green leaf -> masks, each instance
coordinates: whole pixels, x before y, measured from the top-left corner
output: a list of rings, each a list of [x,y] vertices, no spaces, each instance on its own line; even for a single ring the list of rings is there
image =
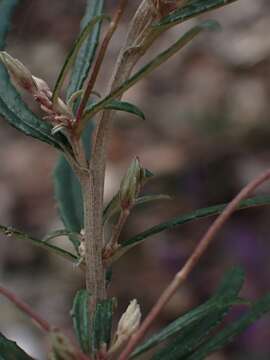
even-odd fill
[[[81,33],[79,37],[75,42],[72,48],[67,57],[58,77],[53,93],[52,100],[54,102],[57,100],[60,94],[61,89],[68,72],[73,65],[78,54],[84,42],[95,27],[95,25],[103,20],[109,18],[103,15],[101,15],[93,18],[91,20],[86,26]]]
[[[231,305],[235,302],[244,282],[244,271],[240,268],[234,268],[225,275],[221,284],[215,294],[209,301],[221,301],[230,304],[223,308],[211,311],[207,316],[200,321],[188,327],[184,328],[176,338],[153,356],[151,360],[179,360],[183,359],[201,344],[208,336],[211,331],[219,325],[230,309]]]
[[[116,98],[121,95],[134,85],[140,80],[150,73],[174,55],[204,30],[209,29],[215,29],[219,28],[218,22],[209,20],[202,23],[194,27],[188,31],[178,40],[174,44],[164,51],[157,56],[151,61],[143,67],[131,77],[107,96],[103,99],[95,104],[91,109],[91,111],[86,111],[82,121],[86,121],[98,112],[103,109],[109,104]]]
[[[72,96],[72,94],[81,89],[90,69],[93,62],[98,44],[100,33],[101,24],[100,22],[96,24],[95,28],[83,46],[81,47],[75,62],[71,76],[70,82],[67,91],[67,100]],[[81,26],[81,32],[85,28],[88,23],[94,18],[101,15],[103,11],[104,4],[104,0],[88,0],[84,18],[82,19]]]
[[[51,232],[45,236],[42,240],[44,242],[49,242],[54,239],[63,236],[72,236],[77,238],[78,244],[80,244],[80,240],[79,235],[78,233],[71,232],[65,229],[59,229],[61,230],[56,230]]]
[[[54,254],[58,255],[76,264],[79,260],[76,256],[69,252],[63,249],[32,237],[27,234],[26,234],[11,227],[0,225],[0,232],[4,235],[8,237],[13,237],[19,240],[24,240],[29,242],[36,246],[51,252]]]
[[[84,227],[83,214],[83,201],[80,183],[66,159],[61,155],[54,171],[54,189],[55,195],[62,220],[67,231],[79,234]],[[93,124],[89,123],[83,133],[82,138],[87,159],[89,160],[90,156],[91,135],[93,130]],[[77,236],[70,235],[69,237],[77,252],[79,244]]]
[[[210,354],[217,351],[225,346],[230,342],[237,336],[245,330],[257,320],[270,311],[270,294],[268,294],[253,305],[248,312],[237,321],[228,326],[223,330],[216,335],[211,337],[209,341],[204,344],[196,351],[191,355],[184,360],[202,360],[206,358]]]
[[[0,3],[0,50],[4,50],[6,43],[6,37],[10,27],[10,20],[13,13],[17,4],[18,4],[18,0],[1,0]]]
[[[136,357],[162,342],[174,336],[184,333],[185,336],[195,327],[210,316],[212,321],[212,326],[215,326],[226,314],[231,306],[236,302],[238,294],[243,284],[244,278],[244,272],[239,268],[234,268],[227,273],[226,273],[221,283],[213,297],[203,304],[181,316],[173,322],[156,334],[155,334],[147,340],[140,346],[136,348],[132,354],[132,358]]]
[[[201,14],[235,2],[236,0],[192,0],[187,3],[187,5],[176,10],[171,13],[167,16],[163,18],[157,23],[153,27],[166,27],[175,25],[183,22],[197,16]]]
[[[148,203],[155,201],[166,200],[171,200],[171,197],[167,195],[163,194],[156,194],[158,195],[152,194],[154,195],[145,195],[137,198],[135,202],[135,206],[140,205]]]
[[[71,311],[71,315],[73,320],[73,325],[75,332],[77,338],[81,348],[85,354],[90,354],[91,347],[90,349],[91,342],[90,335],[90,320],[89,311],[90,299],[91,295],[89,294],[87,290],[79,290],[76,294],[73,302],[73,306]]]
[[[228,204],[222,204],[200,209],[194,211],[172,219],[150,228],[139,234],[123,242],[122,245],[124,247],[130,247],[140,243],[147,238],[163,231],[175,228],[177,226],[193,221],[203,218],[220,214],[225,208]],[[238,210],[249,208],[251,207],[269,205],[270,203],[270,196],[259,196],[251,198],[242,201],[239,206]]]
[[[210,332],[219,325],[223,318],[226,314],[225,310],[223,311],[218,310],[210,313],[197,324],[183,330],[180,336],[178,336],[171,342],[151,357],[151,360],[183,360],[207,338]]]
[[[54,172],[54,185],[55,195],[62,220],[64,224],[66,229],[71,232],[78,233],[78,235],[83,228],[83,203],[80,184],[70,165],[62,155],[60,158]],[[76,249],[79,245],[78,241],[74,241],[73,235],[70,238]]]
[[[63,146],[71,151],[69,144],[65,136],[59,133],[54,135],[51,134],[52,127],[47,122],[40,119],[27,107],[14,87],[11,82],[8,74],[3,64],[0,64],[0,113],[11,125],[25,134],[33,137],[49,144],[61,150],[63,149]]]
[[[133,114],[145,120],[145,116],[143,112],[136,106],[128,102],[114,100],[110,103],[108,104],[103,108],[111,110],[116,110]]]
[[[112,319],[114,309],[115,305],[115,299],[110,299],[99,302],[97,305],[94,316],[93,322],[92,350],[94,353],[98,351],[105,344],[109,345],[111,339]]]
[[[33,358],[26,354],[15,342],[8,339],[2,334],[0,332],[0,360],[33,360]]]

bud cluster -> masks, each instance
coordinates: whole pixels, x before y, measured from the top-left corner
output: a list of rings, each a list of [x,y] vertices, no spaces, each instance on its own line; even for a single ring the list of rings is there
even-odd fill
[[[46,112],[45,113],[44,119],[48,120],[52,123],[54,127],[52,132],[54,133],[58,131],[63,128],[71,128],[74,122],[74,119],[71,108],[61,99],[59,97],[54,103],[52,100],[52,92],[47,84],[44,80],[34,76],[31,73],[20,61],[16,59],[11,56],[6,52],[0,52],[0,59],[6,68],[12,79],[16,85],[22,88],[32,95],[34,99],[39,105],[42,111]]]

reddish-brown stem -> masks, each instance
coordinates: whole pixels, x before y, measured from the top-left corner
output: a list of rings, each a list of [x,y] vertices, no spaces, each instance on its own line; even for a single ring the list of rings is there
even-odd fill
[[[0,286],[0,294],[1,294],[11,301],[15,306],[23,312],[35,322],[42,330],[46,332],[50,332],[52,328],[48,322],[35,313],[33,311],[27,304],[22,301],[13,293],[5,288],[4,288]]]
[[[82,115],[95,84],[102,64],[109,44],[111,39],[124,12],[128,0],[121,0],[119,4],[118,8],[111,22],[102,42],[93,70],[82,99],[78,109],[76,122],[77,126],[80,122]]]
[[[140,340],[141,340],[153,322],[160,313],[163,308],[175,293],[180,286],[182,285],[207,249],[214,237],[230,217],[237,208],[240,202],[247,197],[257,188],[266,181],[270,179],[270,170],[268,170],[260,175],[243,188],[233,200],[228,205],[225,209],[212,224],[199,242],[197,246],[180,271],[177,273],[172,281],[162,294],[145,319],[136,333],[131,338],[125,349],[120,355],[119,360],[126,360]]]
[[[55,327],[50,325],[47,321],[42,318],[31,309],[30,306],[18,298],[14,293],[7,289],[1,286],[0,287],[0,294],[2,295],[12,302],[17,308],[23,312],[35,323],[45,332],[48,333],[54,331],[55,331]],[[78,360],[92,360],[88,357],[82,353],[79,349],[75,349]]]

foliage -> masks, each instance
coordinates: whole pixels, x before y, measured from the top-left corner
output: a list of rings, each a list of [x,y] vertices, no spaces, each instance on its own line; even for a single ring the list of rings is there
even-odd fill
[[[177,53],[205,30],[215,30],[220,28],[216,21],[209,20],[199,23],[180,36],[177,41],[132,74],[132,68],[156,38],[171,27],[211,10],[232,3],[237,0],[190,0],[161,17],[160,8],[161,0],[154,0],[156,15],[148,24],[144,47],[139,43],[120,52],[117,64],[121,67],[126,61],[131,67],[119,81],[113,84],[110,90],[96,101],[88,97],[84,107],[84,100],[90,85],[93,87],[98,74],[94,73],[103,59],[107,46],[125,7],[125,2],[121,0],[118,11],[111,21],[101,42],[100,37],[103,19],[109,19],[104,13],[104,1],[88,0],[79,35],[70,51],[60,72],[53,91],[48,88],[46,82],[33,76],[23,65],[6,53],[2,53],[0,68],[0,114],[13,126],[26,135],[46,143],[59,151],[60,155],[54,174],[55,196],[64,228],[48,234],[41,241],[13,228],[1,225],[0,230],[3,234],[31,243],[77,264],[86,275],[86,289],[81,289],[75,294],[71,314],[79,348],[75,347],[70,340],[50,326],[30,309],[13,296],[1,291],[5,295],[52,336],[50,359],[107,359],[117,355],[121,348],[125,349],[119,359],[138,358],[152,349],[151,360],[200,360],[225,346],[245,329],[270,310],[270,294],[253,303],[239,296],[244,280],[244,271],[237,267],[227,272],[214,295],[204,303],[190,310],[142,342],[141,338],[166,303],[166,290],[149,315],[140,327],[141,312],[137,301],[132,301],[121,319],[115,332],[113,324],[116,299],[106,297],[106,285],[102,296],[96,295],[103,292],[99,288],[114,262],[135,246],[140,244],[149,237],[168,229],[209,216],[221,214],[221,219],[229,216],[234,209],[238,210],[256,206],[269,205],[270,196],[246,198],[248,191],[239,194],[234,202],[199,209],[159,224],[119,244],[119,236],[127,218],[135,206],[158,200],[168,199],[167,195],[153,194],[140,195],[142,188],[153,175],[146,169],[142,167],[138,158],[133,161],[122,181],[119,190],[105,207],[102,201],[104,180],[102,176],[105,166],[105,135],[110,126],[108,121],[102,117],[96,128],[95,141],[91,142],[95,128],[93,118],[97,113],[108,114],[118,111],[130,113],[145,120],[144,112],[135,105],[120,99],[125,92]],[[0,0],[0,46],[3,51],[10,22],[10,18],[18,0]],[[31,358],[13,342],[0,333],[0,360],[26,360]],[[47,116],[48,121],[33,113],[25,103],[14,83],[19,84],[37,101]],[[50,243],[54,238],[65,235],[75,247],[73,253]],[[245,314],[227,324],[224,319],[232,307],[245,307]],[[111,237],[99,254],[104,230],[102,226],[110,226]],[[249,190],[253,190],[270,177],[268,173],[263,177],[251,184]],[[71,69],[65,100],[61,98],[62,87]],[[181,271],[175,276],[176,288],[181,284]],[[195,250],[189,261],[197,261],[199,257]],[[34,87],[31,91],[24,82],[26,77]],[[101,155],[98,163],[94,162],[97,149]],[[201,243],[206,248],[209,242],[206,236]],[[96,223],[101,238],[96,242]],[[131,58],[135,52],[138,57],[131,66]],[[96,94],[95,89],[90,88],[91,96]],[[163,2],[166,11],[169,2]],[[82,118],[77,114],[82,110]],[[174,286],[173,281],[168,290]]]

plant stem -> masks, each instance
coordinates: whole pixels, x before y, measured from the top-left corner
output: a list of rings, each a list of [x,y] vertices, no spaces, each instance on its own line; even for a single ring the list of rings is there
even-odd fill
[[[91,314],[95,306],[98,301],[106,298],[105,275],[105,267],[102,261],[102,251],[104,246],[103,231],[103,205],[105,169],[106,159],[107,143],[113,111],[104,111],[98,123],[96,132],[94,138],[92,149],[91,160],[89,168],[89,175],[85,175],[81,174],[80,179],[83,191],[84,203],[85,246],[86,277],[86,286],[91,295]],[[150,44],[148,35],[154,30],[148,30],[153,20],[149,6],[148,0],[143,1],[133,19],[126,43],[120,52],[110,84],[108,88],[108,93],[119,85],[128,78],[135,64],[146,50],[149,42]],[[137,46],[144,40],[142,48]],[[121,1],[120,6],[123,6],[125,2]]]
[[[42,330],[46,332],[51,332],[52,328],[48,322],[42,318],[37,314],[33,312],[29,305],[28,305],[22,301],[13,293],[5,288],[1,286],[0,287],[0,294],[1,294],[11,301],[15,306],[23,312],[37,324]]]
[[[120,355],[119,360],[126,360],[129,356],[135,347],[142,338],[153,322],[157,317],[161,311],[178,289],[185,281],[189,275],[209,246],[213,239],[233,213],[238,207],[240,202],[251,194],[252,192],[266,181],[270,179],[270,169],[257,177],[242,189],[234,199],[229,203],[225,209],[212,224],[204,235],[195,249],[180,271],[175,276],[172,281],[162,294],[145,319],[136,333],[131,337],[129,342],[124,350]]]
[[[85,176],[81,181],[84,203],[84,215],[85,237],[85,252],[86,274],[86,287],[91,295],[91,308],[90,315],[94,310],[97,302],[106,298],[106,285],[105,278],[106,274],[102,259],[103,243],[103,232],[98,225],[99,221],[97,220],[99,215],[99,209],[94,205],[96,200],[95,191],[94,193],[95,186],[94,179],[91,171],[89,176]]]

